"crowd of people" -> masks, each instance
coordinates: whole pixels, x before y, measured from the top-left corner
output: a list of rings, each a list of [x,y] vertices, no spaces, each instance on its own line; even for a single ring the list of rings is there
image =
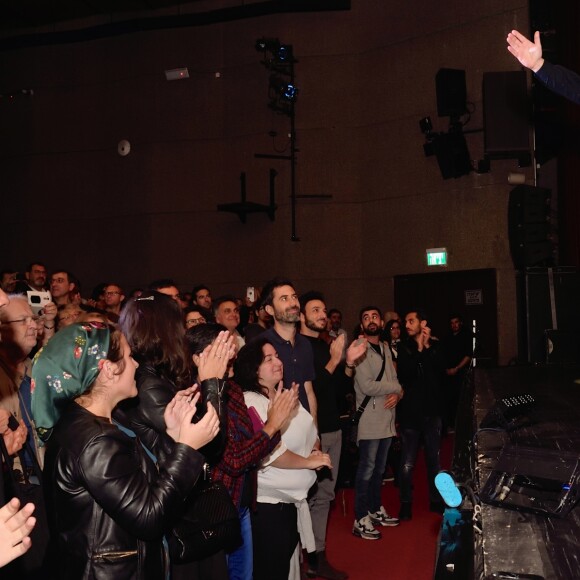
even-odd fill
[[[20,279],[11,277],[0,313],[0,417],[13,417],[17,424],[1,433],[11,456],[24,444],[42,468],[49,541],[43,566],[34,578],[191,578],[277,580],[308,578],[347,579],[348,573],[335,568],[326,557],[326,533],[331,503],[334,497],[345,436],[344,416],[360,416],[355,432],[358,449],[353,476],[355,497],[353,535],[366,540],[381,539],[380,529],[411,518],[413,470],[421,438],[425,443],[430,482],[439,469],[439,445],[445,406],[455,398],[445,395],[444,377],[464,374],[470,362],[469,340],[464,340],[459,316],[452,317],[455,362],[446,360],[447,342],[433,339],[426,316],[417,309],[403,318],[372,305],[361,308],[357,332],[350,341],[342,325],[342,312],[328,309],[322,293],[313,290],[299,296],[291,280],[276,277],[242,300],[228,294],[214,300],[204,284],[184,293],[171,279],[161,279],[129,293],[113,281],[98,285],[90,297],[83,297],[79,281],[68,271],[53,271],[49,279],[45,265],[32,263]],[[185,561],[174,559],[166,538],[207,476],[225,486],[241,522],[238,546]],[[401,489],[400,516],[391,516],[382,503],[381,490],[391,443],[400,438],[403,460],[391,464]],[[32,505],[20,509],[14,499],[0,513],[13,520],[19,552],[29,549]],[[431,484],[431,509],[442,512],[442,504]],[[20,469],[30,470],[25,455]],[[34,297],[48,292],[39,303]]]
[[[251,292],[242,300],[228,294],[212,301],[210,289],[202,284],[185,293],[169,278],[127,292],[116,281],[100,284],[86,297],[78,280],[66,269],[53,269],[50,276],[43,262],[31,262],[23,273],[9,268],[0,272],[0,442],[4,477],[0,481],[0,565],[6,578],[137,579],[185,578],[279,580],[307,578],[346,579],[348,574],[333,567],[326,556],[326,531],[330,505],[334,497],[344,437],[341,416],[351,413],[358,449],[352,534],[364,540],[380,540],[382,527],[392,527],[412,518],[413,476],[419,445],[425,446],[430,508],[439,513],[444,507],[434,486],[442,432],[452,431],[459,394],[472,357],[472,340],[459,314],[451,314],[449,336],[439,340],[433,336],[426,313],[417,307],[401,317],[371,304],[362,308],[351,341],[342,327],[342,312],[327,308],[323,294],[310,291],[299,298],[291,281],[280,277],[267,282],[258,298]],[[174,557],[168,539],[201,484],[207,479],[222,482],[238,515],[241,536],[236,545],[184,561]],[[508,50],[547,87],[579,104],[580,75],[544,60],[539,32],[530,40],[514,29],[507,35]],[[35,479],[35,465],[42,469],[45,521],[30,502],[23,506],[7,483],[8,471],[27,483]],[[394,441],[399,444],[400,461],[389,462],[400,490],[399,517],[391,516],[382,502],[381,486]],[[39,567],[11,568],[35,547],[30,537],[42,524],[50,540]]]

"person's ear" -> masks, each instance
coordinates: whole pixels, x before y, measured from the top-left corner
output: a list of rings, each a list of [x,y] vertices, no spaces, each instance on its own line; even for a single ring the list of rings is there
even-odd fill
[[[99,375],[101,382],[105,382],[109,381],[113,379],[116,373],[117,368],[117,364],[112,362],[108,360],[104,360],[100,366],[101,368]]]
[[[299,314],[301,324],[305,324],[305,318],[304,313],[300,312],[300,316]]]
[[[427,320],[421,320],[420,323],[421,327],[424,328],[427,326]]]
[[[265,305],[265,309],[267,313],[271,316],[275,315],[274,314],[274,310],[272,306],[270,305]]]
[[[198,367],[199,367],[200,360],[200,356],[196,354],[193,354],[192,356],[192,360],[195,366]]]

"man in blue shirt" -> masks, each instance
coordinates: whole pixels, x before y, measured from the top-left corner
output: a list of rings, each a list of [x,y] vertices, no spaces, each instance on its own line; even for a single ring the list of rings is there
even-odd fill
[[[262,302],[266,310],[273,317],[274,325],[261,335],[271,341],[284,365],[284,384],[287,389],[295,382],[299,385],[299,398],[301,403],[312,416],[317,426],[317,401],[314,393],[312,381],[315,377],[315,372],[312,348],[308,340],[298,333],[297,325],[300,321],[300,306],[297,294],[291,281],[280,276],[267,282],[262,291]]]

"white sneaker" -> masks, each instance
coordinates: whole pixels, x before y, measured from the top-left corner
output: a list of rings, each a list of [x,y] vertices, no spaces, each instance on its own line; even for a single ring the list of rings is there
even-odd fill
[[[399,519],[393,517],[388,514],[382,505],[379,511],[373,513],[369,512],[369,516],[371,521],[374,525],[389,526],[395,526],[399,525]]]
[[[357,536],[363,539],[370,540],[377,540],[382,537],[380,532],[374,528],[373,524],[369,515],[367,515],[359,520],[355,520],[352,531],[353,535]]]

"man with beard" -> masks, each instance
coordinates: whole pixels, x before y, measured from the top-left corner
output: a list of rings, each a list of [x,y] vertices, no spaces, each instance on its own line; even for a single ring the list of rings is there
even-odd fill
[[[443,399],[441,387],[444,365],[441,346],[438,340],[431,336],[431,331],[425,314],[419,310],[409,311],[405,317],[405,323],[408,339],[400,343],[398,351],[397,368],[399,379],[405,390],[405,396],[398,409],[398,419],[400,424],[402,445],[401,469],[399,478],[401,503],[400,520],[410,520],[412,516],[412,503],[413,473],[421,440],[424,443],[431,511],[442,513],[444,508],[433,480],[440,469],[439,457],[442,419]]]
[[[359,448],[359,462],[355,482],[355,519],[352,531],[354,535],[367,540],[376,540],[381,538],[381,534],[374,526],[397,526],[400,520],[389,515],[382,504],[381,499],[382,479],[392,438],[396,435],[395,420],[395,407],[402,397],[402,390],[396,375],[388,345],[380,340],[383,322],[380,308],[373,306],[367,306],[360,311],[360,320],[362,332],[368,343],[365,357],[355,365],[354,383],[357,409],[363,408],[358,427],[357,440]]]
[[[47,271],[45,265],[39,262],[33,262],[29,264],[25,273],[25,281],[21,281],[16,288],[16,293],[25,293],[28,291],[46,291]]]
[[[267,338],[273,345],[284,365],[284,388],[290,388],[294,382],[299,385],[299,399],[304,408],[309,411],[317,426],[317,402],[312,385],[315,375],[312,347],[306,338],[297,333],[297,324],[300,320],[300,306],[298,298],[291,281],[281,277],[276,277],[266,283],[262,291],[262,302],[267,312],[272,316],[274,323],[272,327],[260,335]]]
[[[318,292],[308,292],[300,297],[300,309],[301,335],[305,336],[312,346],[316,376],[313,385],[318,405],[318,425],[321,443],[321,452],[329,454],[333,469],[321,471],[309,502],[316,551],[308,554],[308,565],[307,576],[324,578],[330,580],[346,580],[347,574],[332,567],[326,557],[325,545],[327,524],[330,505],[334,498],[342,445],[342,437],[337,400],[340,396],[344,397],[352,382],[350,377],[346,375],[344,365],[340,364],[345,344],[345,335],[341,334],[329,345],[320,338],[320,333],[325,330],[328,320],[326,307],[323,295]],[[366,340],[358,344],[354,341],[346,351],[346,361],[350,368],[366,352]]]

